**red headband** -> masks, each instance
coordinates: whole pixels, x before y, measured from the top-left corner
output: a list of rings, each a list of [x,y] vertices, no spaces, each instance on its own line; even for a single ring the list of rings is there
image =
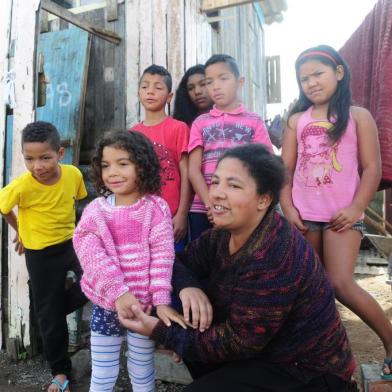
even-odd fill
[[[321,51],[309,51],[311,52],[307,52],[302,55],[301,55],[300,59],[306,58],[308,57],[319,56],[327,58],[333,62],[336,66],[338,65],[336,59],[331,55],[325,52]]]

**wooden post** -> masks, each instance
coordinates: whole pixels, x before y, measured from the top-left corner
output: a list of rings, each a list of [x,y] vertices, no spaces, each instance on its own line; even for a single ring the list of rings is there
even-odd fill
[[[139,111],[138,88],[140,56],[139,43],[140,37],[139,22],[139,0],[127,0],[125,6],[126,6],[125,13],[126,39],[126,118],[126,127],[128,128],[139,120]]]
[[[257,0],[202,0],[202,7],[201,7],[203,12],[209,12],[225,8],[243,5],[249,3],[255,2]]]
[[[192,66],[196,65],[197,61],[197,35],[196,31],[198,22],[200,20],[199,11],[198,0],[190,0],[185,3],[185,30],[184,34],[185,38],[185,70]]]
[[[8,69],[8,52],[10,40],[11,16],[11,0],[3,0],[0,4],[0,91],[4,91],[5,84],[4,81],[4,77]],[[4,156],[6,116],[6,108],[2,101],[0,104],[0,178],[0,184],[3,184]],[[2,324],[2,302],[0,302],[0,327]],[[2,328],[0,328],[0,346],[3,340],[2,333]],[[0,278],[2,275],[2,265],[0,259]],[[0,240],[0,253],[1,255],[2,241]],[[2,238],[1,224],[0,227],[0,238]],[[0,279],[0,293],[1,291],[2,279]]]
[[[107,19],[108,23],[109,22],[118,20],[118,7],[117,0],[106,0]]]
[[[152,20],[153,27],[152,32],[152,42],[153,48],[152,59],[153,63],[162,66],[167,67],[167,58],[168,54],[167,49],[167,10],[168,4],[167,0],[160,0],[153,2],[153,7],[151,11],[153,15]]]
[[[40,31],[41,33],[48,32],[49,30],[48,12],[42,10],[40,16]]]
[[[109,42],[113,43],[117,45],[120,43],[121,39],[116,33],[98,28],[93,26],[89,23],[84,22],[83,19],[57,4],[50,0],[42,0],[42,9],[76,26]]]
[[[185,15],[184,2],[180,0],[171,0],[168,10],[168,68],[173,80],[173,89],[176,90],[185,70],[184,41],[184,23]]]
[[[11,180],[25,171],[24,162],[21,152],[21,132],[25,125],[34,120],[34,85],[35,71],[34,67],[36,51],[39,0],[32,0],[28,2],[24,0],[13,0],[13,11],[16,23],[11,29],[15,29],[15,55],[14,68],[16,75],[15,89],[16,105],[14,109],[13,144],[13,156],[11,168]],[[20,350],[28,351],[30,347],[30,308],[29,291],[27,283],[28,277],[24,257],[17,255],[13,248],[12,240],[15,234],[10,229],[9,240],[9,251],[8,255],[9,263],[9,339],[18,339]]]

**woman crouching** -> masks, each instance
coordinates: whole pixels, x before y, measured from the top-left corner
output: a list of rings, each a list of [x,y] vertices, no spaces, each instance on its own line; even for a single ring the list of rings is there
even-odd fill
[[[174,324],[167,328],[161,320],[137,310],[137,318],[120,320],[126,327],[149,337],[171,349],[184,359],[195,381],[184,390],[188,392],[247,391],[329,391],[338,392],[348,390],[355,364],[345,331],[336,308],[333,290],[313,249],[298,231],[274,210],[285,178],[284,168],[279,158],[272,155],[261,145],[246,145],[227,151],[220,160],[212,180],[209,194],[215,226],[189,245],[178,257],[174,266],[173,284],[181,299],[185,318],[193,326],[186,329]]]

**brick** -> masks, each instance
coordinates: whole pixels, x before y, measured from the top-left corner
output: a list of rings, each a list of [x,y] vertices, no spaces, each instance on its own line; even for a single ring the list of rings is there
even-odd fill
[[[383,380],[381,381],[370,381],[368,384],[368,392],[392,392],[392,383],[391,381]]]
[[[364,392],[392,392],[392,381],[386,380],[382,380],[380,375],[381,369],[381,364],[362,364],[360,367],[361,371],[362,383]]]

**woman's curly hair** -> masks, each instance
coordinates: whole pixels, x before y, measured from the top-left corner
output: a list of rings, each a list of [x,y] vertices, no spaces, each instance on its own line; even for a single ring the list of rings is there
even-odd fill
[[[92,172],[96,190],[99,195],[107,195],[112,193],[104,184],[102,180],[102,165],[103,149],[108,146],[123,150],[129,153],[130,160],[136,167],[137,178],[136,183],[138,187],[138,191],[142,194],[160,194],[161,190],[161,179],[160,174],[161,170],[159,160],[154,150],[153,144],[145,136],[138,132],[134,131],[119,131],[106,133],[98,144],[95,155],[92,159]]]

